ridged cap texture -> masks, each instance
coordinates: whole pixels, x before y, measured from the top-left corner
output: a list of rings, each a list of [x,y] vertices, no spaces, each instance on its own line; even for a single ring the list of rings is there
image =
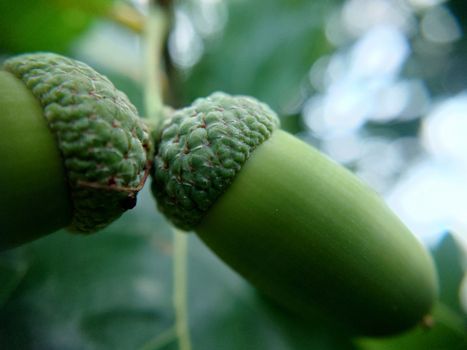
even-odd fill
[[[216,200],[225,192],[253,151],[267,139],[279,125],[279,119],[269,107],[253,98],[244,96],[232,96],[218,92],[206,98],[200,98],[189,107],[177,111],[166,120],[156,136],[155,145],[156,151],[154,160],[152,190],[156,198],[159,209],[178,227],[184,230],[191,230],[197,225]]]
[[[73,208],[73,218],[69,229],[76,232],[89,233],[103,228],[135,204],[136,194],[143,185],[149,169],[151,150],[149,132],[139,118],[135,108],[124,94],[116,89],[110,81],[85,64],[56,54],[48,53],[38,53],[17,56],[5,61],[3,68],[22,80],[43,107],[43,114],[56,138],[63,160],[67,176]]]

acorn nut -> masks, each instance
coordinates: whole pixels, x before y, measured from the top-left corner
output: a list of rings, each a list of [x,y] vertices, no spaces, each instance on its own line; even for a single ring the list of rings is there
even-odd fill
[[[116,89],[110,81],[83,63],[53,53],[37,53],[17,56],[4,61],[0,75],[0,157],[2,164],[0,175],[0,249],[9,248],[65,227],[74,232],[87,234],[105,227],[136,203],[136,195],[143,185],[150,167],[152,148],[148,130],[139,118],[135,108],[124,94]]]
[[[191,106],[178,111],[165,121],[156,135],[152,188],[159,209],[177,226],[185,230],[194,230],[215,253],[265,294],[303,319],[310,319],[317,313],[357,335],[383,336],[398,333],[417,325],[430,311],[437,296],[437,278],[431,256],[377,194],[348,171],[297,138],[279,129],[279,119],[270,108],[252,98],[215,93],[210,97],[199,99]]]

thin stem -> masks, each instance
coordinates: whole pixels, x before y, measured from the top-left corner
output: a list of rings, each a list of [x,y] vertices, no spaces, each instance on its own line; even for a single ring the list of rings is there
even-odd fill
[[[191,350],[191,344],[189,328],[187,297],[187,234],[174,228],[174,256],[173,283],[174,295],[173,299],[175,312],[175,327],[179,342],[179,350]]]
[[[115,3],[103,16],[122,26],[131,30],[136,33],[140,34],[144,32],[145,19],[144,15],[143,15],[133,7],[131,5],[124,3]]]
[[[155,127],[164,116],[163,111],[164,106],[163,101],[163,95],[161,86],[162,80],[162,67],[161,57],[162,57],[169,24],[169,19],[170,1],[160,2],[150,1],[149,14],[146,22],[145,33],[146,50],[145,61],[145,102],[146,114],[151,124]],[[186,269],[187,251],[187,241],[186,234],[174,228],[174,256],[173,279],[173,291],[174,289],[173,301],[175,313],[175,330],[179,343],[179,350],[191,350],[191,343],[189,329],[187,297],[187,273]]]
[[[162,83],[162,65],[161,58],[163,55],[164,46],[167,34],[169,22],[168,13],[158,5],[150,4],[149,11],[145,27],[145,42],[146,46],[145,51],[145,94],[144,98],[145,102],[146,116],[151,119],[156,123],[163,117],[163,97],[161,85]]]

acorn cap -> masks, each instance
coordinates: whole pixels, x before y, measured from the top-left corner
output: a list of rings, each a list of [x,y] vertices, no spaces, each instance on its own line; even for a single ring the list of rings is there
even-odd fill
[[[66,171],[73,208],[73,216],[69,229],[76,232],[89,233],[105,227],[125,211],[135,205],[136,194],[144,183],[149,168],[151,148],[149,132],[139,118],[135,108],[124,94],[116,89],[110,81],[85,64],[56,54],[48,53],[19,55],[4,62],[3,69],[12,73],[24,83],[40,103],[49,127],[56,138]]]
[[[215,93],[209,97],[196,100],[191,106],[177,111],[165,121],[156,137],[155,144],[157,152],[154,159],[152,191],[155,196],[160,210],[177,226],[185,230],[191,230],[198,224],[216,200],[224,193],[253,151],[266,140],[279,125],[279,118],[268,106],[250,97],[242,96],[230,96],[223,93]]]

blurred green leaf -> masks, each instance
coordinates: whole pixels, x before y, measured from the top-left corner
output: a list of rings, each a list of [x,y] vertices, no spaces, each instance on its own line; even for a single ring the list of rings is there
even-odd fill
[[[464,30],[467,29],[467,16],[466,18],[467,10],[467,3],[463,0],[451,0],[447,2],[447,5],[452,11],[456,16],[458,23],[461,25]]]
[[[0,47],[0,52],[14,53],[30,51],[41,51],[66,52],[73,40],[85,30],[91,22],[93,16],[105,12],[114,0],[85,0],[81,1],[75,0],[70,1],[62,0],[16,0],[14,1],[0,1],[0,30],[1,34]]]
[[[206,96],[217,90],[233,94],[245,94],[254,96],[266,102],[280,113],[296,104],[300,89],[308,71],[316,59],[330,50],[324,31],[324,25],[329,15],[340,1],[271,0],[269,1],[228,1],[228,21],[222,35],[205,41],[205,53],[201,60],[193,69],[183,87],[187,103],[197,97]]]
[[[0,311],[3,304],[8,300],[10,296],[17,287],[23,278],[27,270],[27,266],[25,262],[21,259],[17,257],[13,257],[7,256],[11,254],[2,254],[0,257]]]
[[[27,257],[29,268],[21,283],[0,311],[0,349],[177,349],[178,345],[173,333],[174,319],[172,300],[172,241],[169,227],[156,212],[154,203],[148,192],[144,191],[139,199],[139,206],[103,232],[89,237],[75,236],[65,232],[57,233],[16,250]],[[191,336],[194,350],[235,349],[253,350],[316,349],[336,350],[354,348],[348,339],[318,325],[305,325],[281,313],[267,302],[241,278],[213,255],[193,234],[189,239],[188,298]],[[165,348],[156,346],[165,342]]]
[[[9,349],[136,349],[155,335],[172,326],[173,320],[171,301],[171,243],[163,222],[155,212],[152,200],[147,192],[142,201],[147,203],[146,210],[135,211],[99,234],[83,237],[63,232],[54,234],[21,248],[28,257],[30,267],[21,285],[0,312],[0,348]]]
[[[433,253],[439,278],[440,288],[440,301],[447,307],[467,322],[467,315],[463,309],[462,309],[460,297],[460,289],[463,277],[467,274],[467,270],[464,262],[466,258],[463,248],[456,239],[453,234],[446,234],[443,239],[436,248]],[[467,327],[465,330],[467,335]]]

